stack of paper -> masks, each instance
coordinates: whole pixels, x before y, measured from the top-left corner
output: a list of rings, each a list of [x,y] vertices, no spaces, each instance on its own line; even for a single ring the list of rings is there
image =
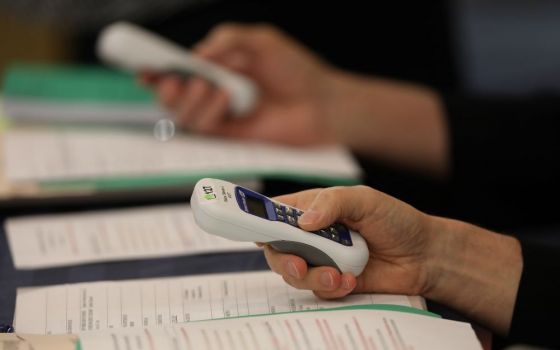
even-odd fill
[[[314,312],[297,312],[204,322],[194,322],[160,328],[128,329],[113,329],[70,335],[0,335],[0,349],[71,350],[113,350],[124,349],[133,350],[156,349],[160,350],[193,349],[217,349],[221,350],[238,349],[286,349],[313,349],[414,350],[445,350],[449,349],[468,350],[480,350],[481,346],[469,324],[440,319],[428,313],[404,307],[393,307],[385,305],[362,305],[360,306],[326,309]]]
[[[295,289],[285,284],[281,277],[271,272],[217,274],[168,278],[86,283],[19,289],[14,324],[19,333],[46,334],[78,333],[83,349],[343,349],[347,348],[366,349],[480,349],[480,345],[469,324],[439,319],[437,315],[424,311],[423,298],[394,295],[374,294],[351,295],[343,299],[327,301],[319,299],[309,291]]]
[[[361,172],[347,152],[342,147],[292,148],[261,143],[228,140],[191,135],[178,136],[167,142],[159,142],[148,134],[125,130],[89,129],[50,129],[41,128],[8,130],[4,132],[1,139],[4,158],[4,172],[6,179],[12,182],[34,181],[52,185],[84,184],[118,188],[126,180],[128,186],[148,181],[183,182],[192,181],[204,176],[237,177],[264,176],[311,179],[336,182],[356,182]]]
[[[0,197],[58,196],[69,193],[91,195],[95,193],[108,193],[119,190],[171,189],[175,195],[180,194],[187,198],[194,183],[202,177],[216,177],[236,182],[260,178],[278,178],[329,185],[342,184],[357,184],[360,180],[361,170],[352,155],[344,148],[337,146],[301,149],[261,143],[209,138],[193,135],[177,136],[167,142],[157,141],[151,134],[131,130],[95,128],[88,129],[60,128],[17,128],[5,130],[0,136]]]
[[[284,314],[240,319],[233,319],[192,323],[172,327],[138,330],[112,330],[79,335],[82,350],[110,350],[127,349],[132,350],[153,349],[164,350],[187,349],[251,350],[270,349],[354,349],[373,350],[377,349],[398,350],[478,350],[482,349],[472,329],[468,324],[405,311],[371,307],[362,309],[346,309]]]
[[[159,327],[185,322],[287,312],[302,310],[313,310],[353,305],[386,304],[422,308],[422,298],[397,295],[373,294],[356,294],[337,300],[320,300],[309,290],[298,290],[286,284],[279,275],[269,271],[256,272],[198,275],[179,277],[82,283],[18,289],[14,325],[18,332],[42,334],[59,334],[121,328]]]

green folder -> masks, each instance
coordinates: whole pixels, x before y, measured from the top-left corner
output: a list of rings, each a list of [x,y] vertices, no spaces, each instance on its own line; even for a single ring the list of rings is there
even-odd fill
[[[57,65],[20,63],[8,66],[3,80],[2,93],[5,99],[16,98],[36,99],[61,103],[118,103],[150,104],[155,102],[154,95],[151,91],[137,83],[134,76],[130,74],[94,65]]]

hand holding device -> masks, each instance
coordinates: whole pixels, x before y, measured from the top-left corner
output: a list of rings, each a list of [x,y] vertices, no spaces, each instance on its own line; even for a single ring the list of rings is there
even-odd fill
[[[230,97],[231,109],[234,115],[244,115],[251,111],[255,106],[258,96],[258,89],[252,81],[239,74],[213,63],[195,56],[185,49],[166,39],[127,22],[117,22],[104,29],[100,35],[97,45],[97,54],[106,62],[134,72],[144,70],[160,72],[177,72],[198,75],[206,79],[227,91]]]
[[[298,255],[312,265],[319,266],[332,266],[343,272],[350,272],[357,276],[362,272],[369,258],[369,251],[363,237],[338,223],[314,232],[304,231],[298,227],[298,219],[303,212],[297,209],[272,200],[258,193],[223,180],[206,178],[198,181],[191,197],[191,205],[196,223],[207,232],[237,241],[250,241],[266,243],[281,252]]]

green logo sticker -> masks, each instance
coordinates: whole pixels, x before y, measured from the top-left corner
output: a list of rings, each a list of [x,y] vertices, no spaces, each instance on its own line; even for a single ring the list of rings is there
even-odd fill
[[[213,188],[210,186],[204,186],[202,187],[205,194],[204,194],[203,198],[207,200],[211,200],[216,199],[216,195],[213,191]]]

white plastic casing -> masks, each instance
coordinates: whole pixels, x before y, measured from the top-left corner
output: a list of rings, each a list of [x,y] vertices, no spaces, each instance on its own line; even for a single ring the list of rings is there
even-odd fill
[[[357,276],[362,272],[369,258],[369,251],[363,237],[357,233],[350,230],[352,246],[347,246],[283,222],[269,220],[246,212],[239,207],[235,192],[237,185],[222,180],[206,178],[197,182],[190,201],[195,221],[206,232],[236,241],[248,241],[268,243],[281,241],[301,243],[316,248],[308,253],[313,254],[317,249],[325,254],[335,263],[337,268],[343,272],[350,272]]]
[[[164,38],[130,23],[124,22],[116,22],[105,28],[100,35],[97,44],[97,54],[103,61],[120,68],[135,72],[144,70],[160,72],[170,72],[177,71],[200,76],[222,88],[229,94],[231,109],[234,115],[241,116],[246,114],[254,108],[258,98],[258,90],[255,84],[249,79],[230,70],[193,55],[186,49]]]

